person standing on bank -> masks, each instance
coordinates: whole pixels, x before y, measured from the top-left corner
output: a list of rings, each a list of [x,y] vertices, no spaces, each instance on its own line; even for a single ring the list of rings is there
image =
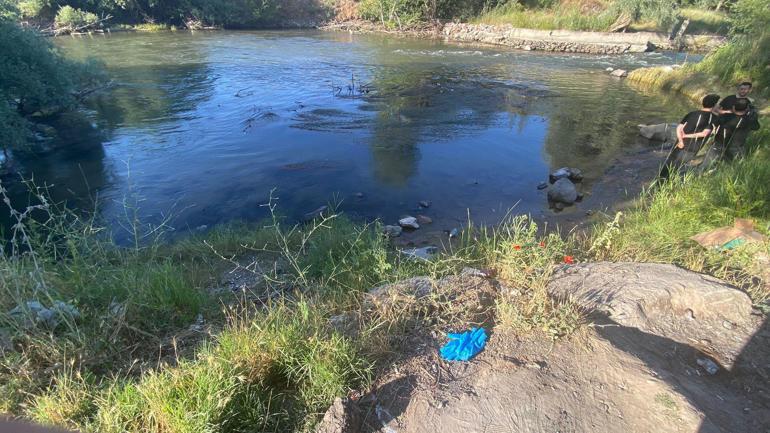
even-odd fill
[[[723,160],[733,160],[745,156],[746,151],[745,147],[747,138],[750,132],[760,128],[756,111],[751,109],[751,102],[746,98],[738,98],[734,104],[731,111],[720,117],[720,122],[719,129],[715,135],[714,145],[709,149],[703,162],[700,167],[700,171],[704,171],[714,164]]]
[[[731,114],[734,106],[736,102],[739,98],[746,98],[749,102],[749,107],[753,109],[753,106],[748,96],[751,92],[752,88],[752,83],[747,81],[739,84],[737,88],[737,93],[734,95],[730,95],[724,98],[720,103],[718,107],[715,111],[719,114]]]
[[[713,112],[721,96],[715,94],[711,94],[704,97],[702,101],[702,107],[700,110],[692,111],[685,116],[677,127],[677,143],[672,149],[663,165],[659,177],[664,179],[668,178],[673,171],[678,171],[696,156],[698,152],[711,134],[717,127],[719,123],[719,116]]]

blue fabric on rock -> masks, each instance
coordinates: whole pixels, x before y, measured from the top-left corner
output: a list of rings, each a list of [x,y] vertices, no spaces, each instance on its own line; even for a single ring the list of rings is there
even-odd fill
[[[450,333],[446,336],[450,339],[440,350],[440,354],[443,359],[451,361],[467,361],[472,358],[481,351],[485,347],[487,336],[484,328],[472,328],[471,330],[460,334]]]

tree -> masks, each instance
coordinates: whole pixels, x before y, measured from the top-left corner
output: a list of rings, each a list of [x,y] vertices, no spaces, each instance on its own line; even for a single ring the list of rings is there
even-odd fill
[[[52,113],[72,107],[76,101],[74,91],[96,76],[84,70],[83,65],[69,62],[56,52],[49,42],[33,30],[24,29],[11,21],[0,19],[0,56],[3,60],[0,65],[0,145],[5,149],[26,146],[31,134],[32,118],[39,118]]]

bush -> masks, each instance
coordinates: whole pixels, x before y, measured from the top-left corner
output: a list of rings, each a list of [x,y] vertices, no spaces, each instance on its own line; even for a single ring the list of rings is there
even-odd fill
[[[46,0],[26,0],[18,2],[18,8],[22,18],[27,19],[33,19],[41,17],[46,10],[50,8],[50,3]]]
[[[29,124],[25,116],[46,107],[65,107],[73,102],[71,95],[74,87],[70,74],[74,66],[66,61],[54,51],[49,42],[30,30],[26,30],[13,23],[0,21],[0,57],[3,61],[0,65],[0,136],[2,148],[24,146],[29,136]]]
[[[696,66],[697,70],[716,75],[722,80],[732,84],[746,80],[752,80],[757,93],[766,97],[770,96],[770,71],[767,67],[770,62],[770,31],[768,27],[770,20],[770,0],[738,0],[732,10],[732,33],[730,43],[723,46]]]
[[[57,29],[67,29],[74,30],[91,26],[97,23],[99,19],[97,15],[93,13],[80,10],[67,5],[59,9],[55,18],[55,25]]]

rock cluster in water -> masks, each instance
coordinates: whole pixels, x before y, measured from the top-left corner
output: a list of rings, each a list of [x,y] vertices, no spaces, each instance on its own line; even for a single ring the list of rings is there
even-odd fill
[[[549,174],[550,188],[548,183],[544,182],[538,185],[538,190],[548,189],[547,195],[549,203],[553,207],[558,210],[562,208],[573,204],[581,199],[581,194],[579,193],[575,184],[583,181],[583,175],[580,169],[568,167],[562,167]]]

